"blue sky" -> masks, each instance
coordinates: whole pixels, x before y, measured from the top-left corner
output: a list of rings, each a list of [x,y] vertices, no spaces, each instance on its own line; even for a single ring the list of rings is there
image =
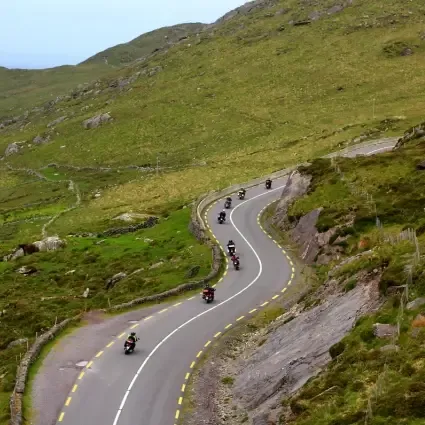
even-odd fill
[[[0,65],[12,68],[44,68],[67,64],[76,64],[98,52],[117,44],[129,41],[141,34],[160,27],[186,22],[198,22],[211,23],[230,10],[243,4],[245,0],[10,0],[2,4],[0,14]]]

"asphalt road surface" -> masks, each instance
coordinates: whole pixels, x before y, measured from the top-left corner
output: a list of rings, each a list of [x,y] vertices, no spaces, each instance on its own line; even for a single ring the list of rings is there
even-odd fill
[[[246,198],[242,202],[233,194],[233,208],[228,210],[226,223],[219,225],[216,219],[218,213],[223,207],[223,200],[212,205],[207,212],[203,212],[213,233],[223,247],[233,238],[242,265],[237,272],[230,263],[226,274],[216,288],[216,300],[208,305],[199,296],[191,297],[133,325],[140,340],[133,354],[126,356],[122,350],[127,332],[122,334],[101,350],[82,372],[76,382],[58,419],[60,425],[174,425],[180,408],[178,400],[183,396],[183,385],[191,369],[192,363],[208,343],[216,337],[230,324],[234,325],[241,316],[249,317],[251,311],[280,294],[288,284],[294,284],[296,271],[280,247],[263,232],[258,223],[259,215],[266,205],[279,198],[288,178],[284,177],[274,181],[272,189],[267,191],[262,185],[247,190]],[[390,149],[395,141],[388,141],[377,145],[355,148],[349,155],[378,153]]]

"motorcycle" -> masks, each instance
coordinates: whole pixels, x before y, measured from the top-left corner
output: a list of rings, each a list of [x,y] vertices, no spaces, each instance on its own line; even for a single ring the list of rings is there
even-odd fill
[[[226,199],[224,206],[226,209],[230,209],[231,207],[231,201],[227,200]]]
[[[214,299],[214,292],[210,291],[206,289],[205,289],[202,294],[202,299],[204,299],[205,300],[207,304],[213,301]]]
[[[245,193],[243,192],[238,192],[238,197],[241,201],[242,200],[245,198]]]
[[[266,189],[271,189],[272,183],[271,181],[266,181],[265,186]]]
[[[222,216],[218,216],[218,222],[219,224],[223,224],[225,220],[226,219]]]
[[[131,354],[134,351],[136,344],[133,340],[129,339],[127,339],[124,344],[124,352],[127,356],[127,354]]]
[[[240,263],[238,259],[234,259],[233,261],[233,265],[235,269],[235,270],[239,270],[240,268]]]

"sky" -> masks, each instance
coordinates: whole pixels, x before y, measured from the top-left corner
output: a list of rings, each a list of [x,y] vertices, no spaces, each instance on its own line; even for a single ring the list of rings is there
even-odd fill
[[[245,0],[37,0],[11,0],[2,4],[0,14],[0,66],[11,68],[47,68],[66,64],[74,65],[107,48],[130,40],[146,32],[165,26],[188,22],[196,22],[211,23],[229,11],[243,4]]]

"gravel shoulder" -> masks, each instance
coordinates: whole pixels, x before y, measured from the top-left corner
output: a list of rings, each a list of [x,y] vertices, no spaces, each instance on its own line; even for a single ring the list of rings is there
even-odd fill
[[[164,308],[165,304],[142,308],[111,317],[100,312],[88,312],[82,320],[87,324],[77,329],[63,338],[59,338],[44,360],[32,384],[32,415],[29,424],[34,425],[54,425],[78,375],[85,365],[77,366],[81,362],[87,362],[104,346],[113,338],[129,328],[131,321],[138,321]]]

